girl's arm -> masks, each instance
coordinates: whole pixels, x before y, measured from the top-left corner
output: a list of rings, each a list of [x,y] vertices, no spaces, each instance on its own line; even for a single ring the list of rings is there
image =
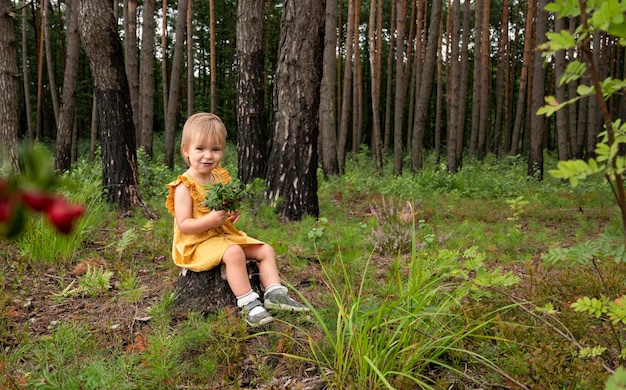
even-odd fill
[[[213,210],[208,214],[200,218],[193,218],[193,201],[189,189],[182,183],[176,187],[174,195],[175,213],[175,220],[180,231],[184,234],[197,234],[223,225],[227,218],[227,214],[224,210],[218,211]]]

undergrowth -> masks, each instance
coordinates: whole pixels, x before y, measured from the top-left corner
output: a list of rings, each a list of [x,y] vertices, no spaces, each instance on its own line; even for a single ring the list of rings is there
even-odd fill
[[[471,388],[496,384],[512,388],[599,388],[608,376],[600,360],[580,357],[571,341],[603,346],[602,339],[613,337],[606,321],[586,318],[569,306],[583,295],[593,295],[600,284],[592,267],[542,263],[541,255],[556,247],[577,247],[616,223],[609,195],[600,182],[590,179],[574,189],[548,176],[542,183],[526,177],[526,165],[520,157],[469,162],[454,176],[432,161],[418,174],[392,175],[390,163],[380,171],[365,152],[349,157],[345,175],[325,180],[319,175],[320,218],[305,217],[301,222],[282,222],[262,199],[263,181],[255,181],[238,225],[241,230],[274,246],[284,280],[293,285],[314,310],[309,319],[290,315],[277,321],[277,329],[250,334],[237,312],[226,311],[207,318],[191,313],[182,317],[172,308],[171,290],[176,273],[170,259],[172,218],[164,209],[164,185],[185,169],[180,165],[172,172],[159,166],[160,157],[140,156],[145,201],[160,218],[150,223],[140,211],[122,220],[101,201],[97,165],[82,161],[65,178],[64,186],[75,199],[86,203],[88,211],[70,242],[59,249],[54,236],[32,220],[33,227],[19,241],[0,244],[0,286],[4,292],[0,299],[0,388],[145,388],[267,387],[287,372],[321,377],[330,388]],[[106,326],[90,325],[90,313],[77,314],[36,333],[37,324],[11,313],[22,313],[49,275],[60,280],[44,285],[48,299],[57,294],[56,305],[71,306],[91,303],[130,311],[129,325],[106,321]],[[623,289],[621,265],[603,261],[599,266],[611,291]],[[75,266],[97,262],[103,270],[75,275]],[[63,296],[65,287],[77,288],[81,279],[83,293]],[[170,289],[155,296],[152,290],[157,283],[167,283]]]

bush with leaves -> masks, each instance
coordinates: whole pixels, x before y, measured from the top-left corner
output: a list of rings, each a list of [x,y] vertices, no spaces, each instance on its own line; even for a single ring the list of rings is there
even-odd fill
[[[619,208],[622,225],[621,239],[607,239],[606,235],[597,240],[569,249],[556,248],[542,257],[549,263],[567,261],[571,264],[592,264],[602,279],[598,266],[599,261],[606,259],[623,262],[626,242],[626,195],[623,176],[626,171],[626,157],[623,152],[626,142],[626,124],[619,119],[613,120],[608,103],[614,95],[623,93],[626,88],[626,81],[610,77],[602,79],[593,58],[592,39],[597,33],[614,39],[622,46],[626,46],[626,1],[615,0],[581,1],[557,0],[546,5],[546,10],[555,13],[557,18],[577,18],[579,24],[573,32],[565,29],[547,34],[548,41],[539,47],[548,57],[558,51],[577,50],[583,55],[569,62],[559,83],[566,84],[586,78],[590,81],[589,85],[580,84],[577,88],[577,95],[562,103],[553,96],[545,97],[546,105],[536,113],[550,115],[568,105],[588,97],[597,99],[605,130],[599,134],[595,149],[595,156],[586,160],[579,159],[559,162],[556,168],[548,172],[555,177],[569,181],[572,186],[591,175],[602,175],[609,185]],[[615,337],[619,364],[626,362],[626,348],[622,347],[626,312],[622,297],[612,300],[604,295],[599,298],[581,297],[569,306],[575,311],[588,313],[592,317],[605,319]],[[607,389],[625,388],[626,380],[623,371],[612,377],[606,384]],[[581,348],[580,356],[601,356],[607,349],[601,345]],[[607,357],[606,363],[614,364],[614,357]],[[606,366],[610,373],[614,373],[614,368]]]

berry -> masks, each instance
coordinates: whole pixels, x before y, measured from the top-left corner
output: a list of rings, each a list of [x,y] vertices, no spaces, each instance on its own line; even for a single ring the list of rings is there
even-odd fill
[[[45,192],[41,191],[25,191],[21,193],[21,198],[24,203],[34,211],[46,211],[51,207],[55,200],[53,196]]]
[[[62,197],[57,197],[47,211],[47,216],[50,221],[61,233],[66,234],[71,233],[75,219],[83,215],[84,211],[84,207],[81,205],[68,203],[66,199]]]

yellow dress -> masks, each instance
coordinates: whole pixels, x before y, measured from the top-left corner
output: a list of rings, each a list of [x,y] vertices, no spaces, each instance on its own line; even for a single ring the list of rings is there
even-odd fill
[[[182,234],[174,220],[174,234],[172,250],[172,255],[174,263],[179,266],[197,272],[209,270],[219,265],[226,249],[232,245],[244,245],[263,244],[263,242],[248,236],[243,232],[238,230],[230,220],[218,228],[213,228],[198,234]],[[192,214],[195,219],[208,214],[211,210],[201,204],[205,199],[207,191],[203,185],[185,173],[172,182],[166,185],[169,190],[165,205],[171,215],[175,215],[174,206],[174,196],[175,188],[181,183],[189,188],[193,201],[194,206]],[[224,167],[217,167],[212,172],[216,183],[227,183],[233,181],[228,172]]]

